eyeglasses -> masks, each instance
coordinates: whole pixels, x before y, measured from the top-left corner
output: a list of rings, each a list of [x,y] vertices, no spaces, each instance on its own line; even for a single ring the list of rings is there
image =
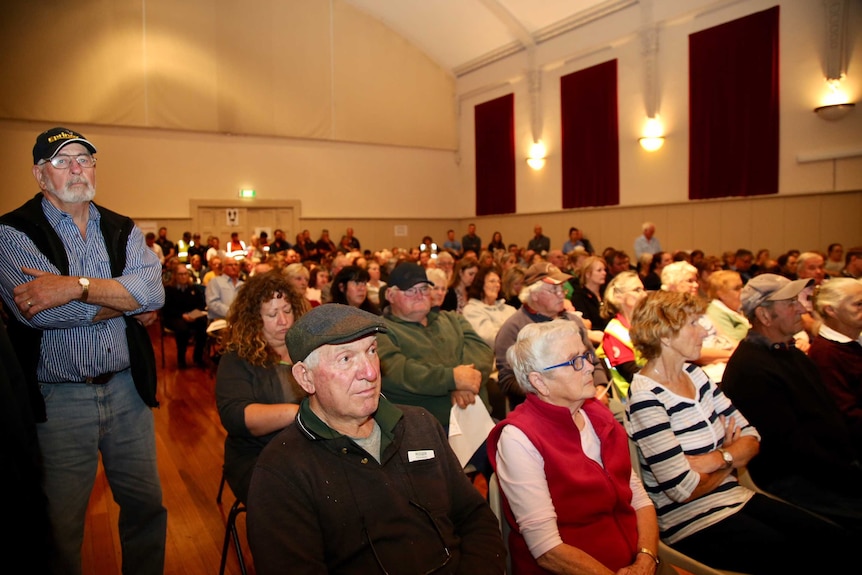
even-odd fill
[[[595,363],[597,357],[592,352],[588,351],[582,355],[577,356],[568,361],[542,369],[542,371],[546,371],[557,368],[566,366],[570,366],[577,372],[583,370],[586,360],[591,364]]]
[[[554,284],[556,285],[549,286],[542,290],[546,293],[557,295],[560,295],[564,294],[564,288],[558,284]]]
[[[424,297],[428,295],[429,290],[428,286],[415,286],[406,290],[398,290],[407,297],[412,299],[420,297]]]
[[[57,155],[48,160],[55,169],[70,169],[73,160],[82,168],[93,168],[96,164],[96,158],[88,154],[81,154],[76,156],[66,155]],[[45,161],[40,163],[46,163]]]
[[[429,510],[414,501],[409,501],[410,505],[419,510],[426,516],[433,526],[443,547],[444,556],[442,562],[437,566],[424,572],[424,575],[430,575],[437,572],[447,565],[451,560],[451,553],[446,543],[444,536]],[[389,573],[383,564],[374,546],[372,537],[369,535],[368,530],[363,516],[362,521],[364,531],[370,547],[375,559],[384,575],[389,575]]]

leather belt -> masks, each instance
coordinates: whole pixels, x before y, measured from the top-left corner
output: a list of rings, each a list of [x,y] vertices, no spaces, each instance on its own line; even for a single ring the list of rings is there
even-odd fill
[[[108,383],[114,376],[118,372],[108,372],[93,377],[89,377],[84,379],[83,383],[91,384],[96,385],[103,385]]]

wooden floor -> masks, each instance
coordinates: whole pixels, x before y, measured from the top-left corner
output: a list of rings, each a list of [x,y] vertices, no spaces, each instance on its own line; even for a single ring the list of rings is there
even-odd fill
[[[216,497],[220,483],[225,432],[221,426],[215,405],[213,371],[194,367],[182,370],[176,370],[176,347],[171,335],[165,337],[165,369],[161,368],[161,348],[158,329],[152,329],[151,333],[156,352],[159,375],[158,396],[161,406],[154,410],[158,461],[163,493],[163,502],[168,511],[168,520],[165,573],[171,575],[214,575],[218,573],[227,515],[235,499],[226,485],[221,503],[217,504]],[[86,521],[83,549],[83,572],[89,575],[113,575],[121,573],[121,554],[117,528],[118,506],[114,503],[107,482],[100,466],[91,498]],[[237,522],[249,573],[254,573],[251,556],[245,541],[245,514],[240,514]],[[224,573],[241,574],[232,544]]]

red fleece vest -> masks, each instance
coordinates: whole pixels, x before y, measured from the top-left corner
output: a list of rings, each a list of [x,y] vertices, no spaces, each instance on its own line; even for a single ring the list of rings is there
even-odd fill
[[[636,553],[638,536],[635,511],[631,505],[632,493],[629,484],[631,468],[626,432],[606,407],[593,400],[587,400],[582,409],[589,417],[601,442],[601,454],[604,468],[586,456],[581,448],[580,433],[567,409],[546,403],[529,393],[526,402],[520,405],[491,431],[487,444],[491,462],[496,471],[497,443],[504,426],[511,424],[523,431],[544,458],[544,469],[553,503],[557,514],[557,524],[563,542],[583,550],[614,572],[631,564]],[[514,571],[520,574],[544,573],[530,553],[504,494],[502,503],[511,528],[509,546]]]

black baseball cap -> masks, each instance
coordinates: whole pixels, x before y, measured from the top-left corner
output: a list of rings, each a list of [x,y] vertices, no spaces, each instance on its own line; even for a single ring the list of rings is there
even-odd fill
[[[79,143],[83,145],[92,153],[97,153],[95,146],[79,133],[67,128],[59,127],[55,127],[40,134],[37,138],[33,150],[33,156],[34,164],[38,164],[40,161],[52,159],[64,146],[73,143]]]
[[[418,284],[423,283],[429,285],[434,285],[427,279],[426,271],[423,267],[415,263],[409,262],[405,262],[396,266],[390,274],[387,285],[396,287],[402,291],[409,289]]]

